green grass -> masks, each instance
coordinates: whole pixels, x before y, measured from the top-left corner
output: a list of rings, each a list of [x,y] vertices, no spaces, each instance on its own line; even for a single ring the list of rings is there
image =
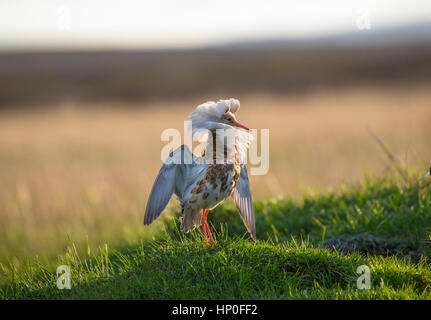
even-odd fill
[[[178,221],[167,217],[165,222],[166,228],[159,231],[158,240],[152,241],[145,240],[134,246],[115,248],[101,247],[98,253],[79,252],[72,243],[66,254],[58,258],[56,265],[68,265],[72,273],[72,290],[60,290],[56,288],[55,267],[31,260],[24,267],[3,266],[3,279],[0,285],[0,298],[7,299],[198,299],[431,299],[431,267],[429,263],[429,244],[431,229],[431,188],[423,186],[419,187],[413,184],[405,186],[395,182],[376,179],[367,179],[363,185],[344,187],[341,191],[318,195],[306,195],[299,202],[287,199],[255,202],[258,241],[254,244],[245,233],[245,229],[232,203],[227,203],[213,211],[209,217],[217,238],[215,246],[206,249],[200,230],[188,236],[181,235],[178,231]],[[356,235],[369,237],[379,246],[384,244],[384,249],[359,243],[355,252],[344,252],[328,247],[328,240],[335,239],[341,242]],[[367,265],[371,271],[371,290],[358,290],[356,268],[361,265]]]

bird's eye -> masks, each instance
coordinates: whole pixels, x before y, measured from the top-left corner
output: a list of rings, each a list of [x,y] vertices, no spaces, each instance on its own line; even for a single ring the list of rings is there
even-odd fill
[[[229,116],[227,119],[228,122],[231,122],[232,120],[231,116],[230,118]]]

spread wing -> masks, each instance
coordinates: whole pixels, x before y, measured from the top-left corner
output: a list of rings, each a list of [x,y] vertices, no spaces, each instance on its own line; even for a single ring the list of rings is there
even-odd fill
[[[185,172],[189,171],[184,168],[185,166],[189,167],[194,165],[184,164],[184,159],[192,154],[185,144],[182,146],[173,151],[165,161],[160,170],[157,176],[148,199],[145,213],[144,222],[145,226],[151,224],[156,219],[157,219],[166,207],[173,193],[177,191],[176,182],[181,179]]]
[[[252,238],[256,241],[256,233],[254,212],[252,198],[250,190],[250,186],[249,182],[247,169],[245,165],[241,165],[241,170],[237,185],[232,194],[233,199],[236,206],[241,216],[244,223]]]
[[[147,225],[151,224],[162,212],[166,207],[174,191],[175,179],[177,169],[177,165],[173,164],[163,164],[160,170],[152,188],[151,193],[148,200],[144,220],[144,224]]]

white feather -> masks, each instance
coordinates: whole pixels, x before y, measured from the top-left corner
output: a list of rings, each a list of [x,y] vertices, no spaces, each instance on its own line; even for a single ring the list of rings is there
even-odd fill
[[[198,141],[200,143],[207,144],[206,157],[210,162],[212,159],[212,143],[209,143],[212,135],[208,134],[210,130],[223,130],[215,136],[219,145],[223,145],[224,136],[230,137],[226,140],[233,143],[227,143],[227,148],[228,152],[227,159],[227,163],[232,163],[236,152],[235,149],[235,143],[238,147],[238,154],[240,163],[245,163],[247,159],[247,151],[253,138],[251,134],[245,131],[237,129],[227,124],[220,122],[224,114],[228,112],[235,113],[239,110],[240,106],[239,100],[232,98],[225,100],[220,100],[216,102],[211,101],[198,105],[194,111],[190,115],[188,120],[191,122],[191,127],[188,128],[191,132],[194,141]],[[224,154],[219,154],[215,157],[220,160],[224,159]]]

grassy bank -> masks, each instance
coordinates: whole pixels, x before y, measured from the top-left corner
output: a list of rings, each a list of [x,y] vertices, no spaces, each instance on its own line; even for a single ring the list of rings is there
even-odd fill
[[[11,271],[4,265],[0,296],[4,299],[16,298],[61,299],[99,298],[140,299],[207,299],[286,299],[431,299],[431,267],[429,263],[431,219],[431,191],[429,187],[368,178],[363,185],[346,187],[339,192],[305,196],[300,200],[269,200],[255,203],[258,242],[253,243],[245,233],[241,221],[232,204],[228,203],[213,211],[208,218],[216,230],[217,244],[206,250],[201,231],[185,237],[177,232],[178,221],[166,218],[166,228],[158,228],[157,241],[143,240],[137,244],[114,248],[103,246],[95,253],[90,250],[81,251],[70,245],[67,254],[58,258],[57,265],[69,265],[72,275],[72,290],[60,290],[56,288],[55,268],[42,263],[32,262]],[[356,268],[361,265],[367,265],[371,271],[371,290],[358,290]]]

